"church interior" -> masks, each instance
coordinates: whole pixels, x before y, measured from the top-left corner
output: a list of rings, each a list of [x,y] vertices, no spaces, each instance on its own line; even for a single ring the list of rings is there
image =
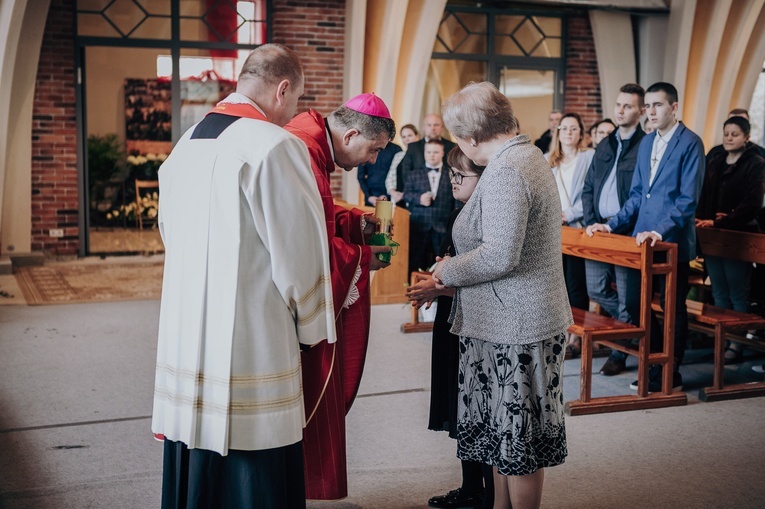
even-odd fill
[[[236,79],[250,50],[271,41],[291,48],[302,59],[306,86],[297,112],[312,109],[326,115],[355,95],[372,92],[386,103],[398,130],[409,123],[422,132],[427,115],[440,113],[443,102],[469,83],[489,81],[511,101],[521,132],[536,141],[549,128],[549,112],[577,113],[587,128],[611,117],[622,84],[671,82],[679,92],[677,119],[699,136],[706,150],[723,143],[723,125],[732,109],[747,110],[753,145],[765,145],[765,0],[125,0],[3,0],[0,11],[0,408],[0,509],[71,507],[158,507],[161,500],[162,446],[152,439],[150,429],[164,248],[158,227],[159,169],[183,134],[236,88]],[[611,378],[597,374],[610,345],[595,343],[609,326],[578,322],[588,353],[565,360],[563,377],[569,456],[561,468],[549,468],[541,508],[765,508],[765,487],[759,472],[765,452],[761,421],[765,411],[765,382],[760,368],[765,362],[765,236],[761,231],[745,236],[706,237],[725,255],[754,265],[749,314],[709,314],[712,291],[701,264],[692,261],[691,325],[682,392],[633,393],[628,383],[648,370],[642,349],[627,361],[627,371]],[[370,278],[371,328],[365,369],[357,399],[347,416],[349,497],[338,501],[308,500],[309,509],[408,509],[428,507],[428,498],[460,484],[455,442],[445,434],[428,430],[433,313],[412,309],[404,290],[424,275],[409,270],[410,212],[397,205],[391,213],[398,250],[390,266]],[[355,170],[335,169],[330,181],[334,203],[372,213]],[[598,249],[564,233],[563,252],[576,255]],[[736,363],[722,364],[726,340],[741,341],[745,348]],[[652,266],[633,253],[625,258],[635,268]],[[404,145],[399,131],[391,142]]]

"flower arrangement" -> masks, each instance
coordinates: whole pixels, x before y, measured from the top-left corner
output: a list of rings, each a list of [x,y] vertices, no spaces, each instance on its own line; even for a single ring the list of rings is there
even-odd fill
[[[137,224],[140,217],[141,222],[155,220],[158,215],[159,193],[151,187],[142,191],[136,189],[135,185],[136,181],[157,181],[159,168],[169,155],[162,153],[150,153],[142,154],[134,150],[124,160],[128,173],[124,180],[119,198],[111,200],[104,208],[100,209],[98,217],[94,217],[95,220],[105,222],[105,225],[116,225],[121,224],[127,227],[129,223]],[[135,196],[138,190],[139,195]]]
[[[167,159],[168,155],[163,153],[159,154],[149,153],[144,155],[135,153],[127,156],[126,160],[130,169],[130,177],[141,180],[156,180],[159,168],[163,162]]]
[[[158,215],[159,199],[159,193],[155,191],[141,196],[139,200],[133,201],[119,207],[110,211],[106,215],[107,221],[118,221],[123,220],[132,221],[136,221],[139,214],[144,219],[156,219]]]
[[[142,215],[150,219],[156,219],[158,215],[159,199],[159,195],[157,191],[145,194],[132,205],[137,205],[139,204],[137,213]]]

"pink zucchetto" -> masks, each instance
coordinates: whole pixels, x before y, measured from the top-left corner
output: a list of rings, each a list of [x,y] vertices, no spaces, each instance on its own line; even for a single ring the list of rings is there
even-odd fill
[[[356,96],[348,100],[344,105],[346,107],[350,109],[366,115],[390,119],[392,118],[389,111],[383,100],[378,97],[373,93],[365,93]]]

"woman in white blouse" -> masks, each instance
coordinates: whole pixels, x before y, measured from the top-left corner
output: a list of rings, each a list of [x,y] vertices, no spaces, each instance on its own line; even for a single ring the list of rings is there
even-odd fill
[[[550,153],[544,155],[550,164],[558,189],[562,210],[561,225],[583,228],[583,217],[582,194],[585,177],[594,155],[594,150],[587,148],[584,133],[584,127],[581,117],[575,113],[568,113],[563,116],[559,125],[553,134]],[[570,306],[587,310],[589,306],[589,299],[587,291],[584,259],[563,255],[564,274]],[[566,348],[568,354],[572,357],[577,357],[581,351],[581,336],[569,335]]]

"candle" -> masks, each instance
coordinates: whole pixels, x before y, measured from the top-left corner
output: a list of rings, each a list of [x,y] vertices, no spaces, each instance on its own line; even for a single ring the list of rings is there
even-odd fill
[[[382,200],[378,200],[375,205],[375,216],[378,220],[376,231],[388,235],[390,232],[390,227],[392,223],[393,205],[392,201]]]
[[[393,205],[391,201],[383,200],[378,200],[375,205],[375,216],[379,219],[388,221],[392,220],[392,207]]]

